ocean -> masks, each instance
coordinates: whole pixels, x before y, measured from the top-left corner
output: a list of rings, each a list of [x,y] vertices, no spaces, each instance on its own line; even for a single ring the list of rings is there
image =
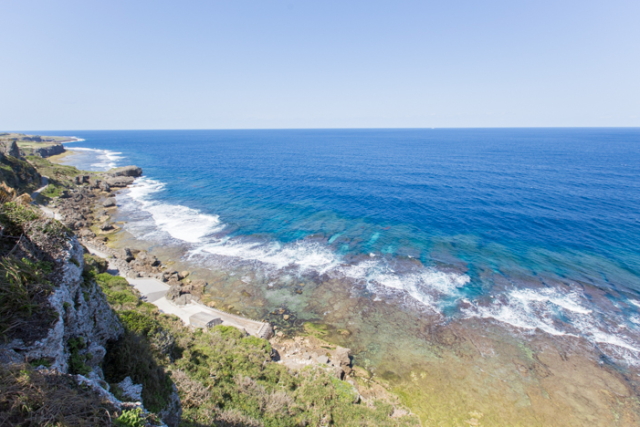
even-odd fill
[[[230,307],[264,319],[277,307],[287,308],[294,329],[306,321],[323,322],[349,332],[361,358],[375,365],[387,348],[368,338],[358,347],[356,335],[367,333],[364,304],[384,301],[388,313],[410,311],[417,317],[443,323],[476,318],[504,325],[513,333],[541,333],[582,338],[612,361],[629,366],[640,365],[640,129],[632,128],[514,129],[191,130],[161,131],[45,131],[41,134],[75,136],[84,140],[65,145],[76,153],[63,161],[85,170],[103,170],[132,163],[143,168],[145,175],[116,198],[125,230],[152,249],[178,251],[182,261],[216,273],[210,292]],[[353,318],[354,304],[339,309],[347,298],[356,298],[360,320]]]

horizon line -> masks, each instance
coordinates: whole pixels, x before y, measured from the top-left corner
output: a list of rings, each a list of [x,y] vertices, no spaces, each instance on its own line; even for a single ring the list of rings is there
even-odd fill
[[[233,131],[240,131],[244,130],[248,131],[285,130],[448,130],[471,129],[629,129],[640,128],[640,125],[636,126],[496,126],[441,127],[349,127],[309,127],[289,128],[285,127],[279,128],[131,128],[109,129],[57,129],[25,130],[2,130],[0,133],[50,132],[83,131]]]

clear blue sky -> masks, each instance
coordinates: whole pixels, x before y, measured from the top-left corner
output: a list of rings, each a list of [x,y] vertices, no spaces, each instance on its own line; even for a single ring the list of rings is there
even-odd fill
[[[0,130],[109,129],[399,127],[608,126],[640,126],[640,0],[630,0],[360,1],[180,0],[170,1],[4,0],[0,2]]]

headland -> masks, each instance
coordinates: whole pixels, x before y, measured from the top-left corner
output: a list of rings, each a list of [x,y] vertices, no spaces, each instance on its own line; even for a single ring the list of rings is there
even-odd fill
[[[16,392],[26,401],[36,397],[22,391],[17,372],[28,372],[31,380],[49,383],[56,377],[66,381],[66,388],[54,387],[60,396],[74,393],[77,387],[86,387],[85,400],[77,403],[97,408],[87,425],[112,425],[109,413],[121,420],[133,419],[146,425],[176,426],[182,420],[228,425],[274,425],[275,420],[291,419],[284,425],[322,425],[332,419],[342,426],[366,419],[374,425],[416,425],[417,419],[375,381],[352,369],[348,350],[312,336],[291,340],[279,334],[269,344],[264,338],[272,336],[269,323],[254,321],[201,304],[199,298],[208,283],[190,279],[190,272],[169,270],[158,258],[146,251],[110,247],[108,243],[122,226],[112,221],[116,193],[132,184],[143,172],[134,165],[101,173],[83,172],[71,167],[55,165],[36,155],[25,158],[1,154],[3,160],[19,164],[33,176],[21,187],[12,187],[3,182],[2,239],[7,241],[2,268],[27,269],[31,262],[40,262],[47,281],[47,299],[39,299],[39,309],[9,314],[1,332],[6,339],[0,346],[3,397],[0,401],[0,422],[38,422],[55,412],[57,418],[69,421],[68,407],[46,396],[38,410],[23,416],[10,409]],[[265,392],[271,398],[257,414],[250,403],[246,413],[234,408],[234,400],[261,399]],[[51,310],[52,318],[35,329],[25,327],[43,318]],[[200,385],[197,365],[205,369],[207,380]],[[24,180],[24,172],[12,169],[16,181]],[[274,383],[258,371],[276,374]],[[288,378],[288,387],[280,390],[279,382]],[[19,322],[26,326],[15,329],[10,322]],[[26,287],[41,286],[26,280]],[[225,389],[219,399],[213,395]]]

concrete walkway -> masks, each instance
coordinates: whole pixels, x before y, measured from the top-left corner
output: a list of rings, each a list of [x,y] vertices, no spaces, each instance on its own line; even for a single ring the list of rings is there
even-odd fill
[[[184,305],[177,305],[165,298],[165,296],[170,287],[165,283],[159,280],[152,278],[127,278],[127,281],[139,291],[146,301],[155,305],[164,313],[177,315],[187,325],[191,325],[191,316],[201,313],[205,313],[221,320],[223,325],[232,326],[244,331],[251,335],[263,338],[267,338],[271,335],[272,331],[270,324],[249,319],[228,313],[197,303],[191,303]],[[99,256],[108,260],[109,255],[88,245],[85,245],[92,254]],[[108,271],[112,274],[118,274],[117,268],[110,263]]]

